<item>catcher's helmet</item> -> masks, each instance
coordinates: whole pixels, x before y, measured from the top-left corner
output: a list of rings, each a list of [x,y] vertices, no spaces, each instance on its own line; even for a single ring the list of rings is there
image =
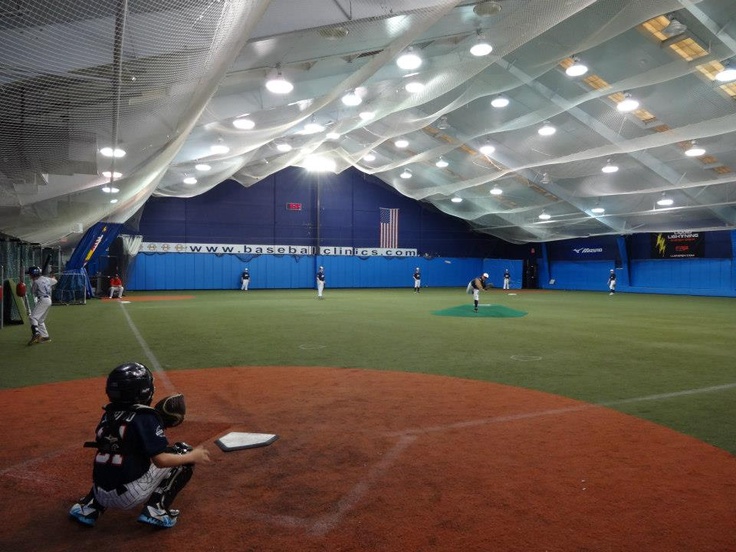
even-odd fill
[[[135,404],[150,405],[154,392],[154,379],[152,374],[148,368],[142,364],[134,362],[130,362],[118,366],[109,374],[106,385],[106,392],[109,399],[112,403],[131,405]]]
[[[32,266],[31,268],[30,266],[26,272],[32,278],[39,277],[41,274],[41,270],[40,268],[36,266]]]
[[[490,277],[489,276],[488,273],[483,273],[482,277],[486,279]]]

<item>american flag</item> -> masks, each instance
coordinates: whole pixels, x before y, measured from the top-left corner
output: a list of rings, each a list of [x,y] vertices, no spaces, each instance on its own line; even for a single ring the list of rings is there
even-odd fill
[[[398,232],[399,208],[380,208],[380,243],[379,247],[384,248],[398,248]]]

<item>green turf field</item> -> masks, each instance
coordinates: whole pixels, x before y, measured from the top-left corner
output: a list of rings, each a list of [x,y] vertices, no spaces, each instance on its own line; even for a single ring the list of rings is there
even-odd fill
[[[723,298],[571,292],[519,291],[512,295],[497,289],[481,295],[479,313],[473,313],[472,298],[462,289],[423,289],[418,295],[409,288],[384,290],[325,290],[325,300],[317,300],[314,290],[197,291],[168,293],[195,295],[189,300],[120,303],[94,300],[83,306],[53,306],[47,322],[53,342],[28,347],[29,326],[7,326],[0,331],[0,389],[105,375],[120,362],[136,360],[168,370],[249,365],[296,365],[399,370],[490,381],[541,390],[609,406],[671,427],[736,453],[736,367],[733,332],[736,327],[736,300]],[[167,294],[130,292],[128,298]]]

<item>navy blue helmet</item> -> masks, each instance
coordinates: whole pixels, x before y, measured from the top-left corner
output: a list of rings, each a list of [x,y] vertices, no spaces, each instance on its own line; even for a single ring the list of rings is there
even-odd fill
[[[118,366],[108,375],[106,386],[106,392],[110,402],[125,405],[133,405],[137,404],[148,405],[152,402],[154,391],[154,379],[152,374],[148,368],[142,364],[135,362],[130,362]]]

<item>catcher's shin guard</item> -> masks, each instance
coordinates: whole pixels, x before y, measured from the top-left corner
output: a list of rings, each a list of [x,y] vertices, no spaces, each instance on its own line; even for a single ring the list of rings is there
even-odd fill
[[[163,510],[169,510],[176,496],[184,488],[191,478],[193,474],[193,464],[186,464],[172,469],[168,477],[164,479],[148,500],[147,505]]]

